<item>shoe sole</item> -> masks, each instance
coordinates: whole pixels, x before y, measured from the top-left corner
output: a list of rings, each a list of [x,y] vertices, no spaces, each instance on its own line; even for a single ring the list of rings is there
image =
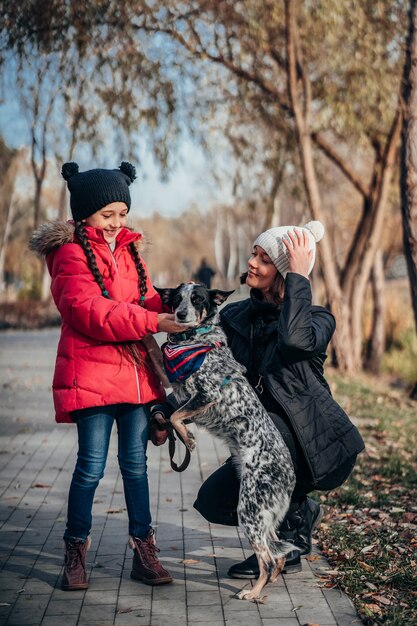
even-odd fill
[[[136,574],[132,571],[130,575],[131,579],[133,579],[144,583],[145,584],[152,586],[156,586],[166,584],[173,582],[173,578],[171,577],[162,578],[158,579],[148,579],[140,576]]]
[[[84,590],[88,589],[88,583],[84,583],[86,584],[70,585],[61,585],[61,589],[65,591],[71,591]]]

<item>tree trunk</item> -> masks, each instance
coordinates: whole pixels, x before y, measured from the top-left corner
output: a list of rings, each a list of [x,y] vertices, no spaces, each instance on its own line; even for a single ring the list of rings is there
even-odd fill
[[[40,222],[41,204],[41,196],[42,192],[43,180],[36,177],[35,180],[34,208],[34,229],[36,230],[39,226]]]
[[[229,258],[228,258],[226,275],[227,283],[227,287],[233,286],[236,275],[237,270],[238,256],[238,246],[236,222],[234,216],[230,210],[226,215],[227,225],[227,232],[229,244]]]
[[[4,228],[3,235],[1,243],[0,252],[0,290],[1,292],[4,284],[5,286],[4,273],[6,254],[7,247],[10,235],[13,218],[13,195],[12,195],[6,212]]]
[[[415,323],[417,330],[417,0],[410,0],[409,13],[409,29],[403,80],[404,124],[403,123],[401,158],[401,202],[404,250],[407,264]],[[417,382],[415,388],[415,396],[417,399]]]
[[[282,165],[279,169],[277,165],[277,169],[275,171],[272,185],[271,190],[266,208],[265,220],[263,225],[262,232],[274,226],[279,225],[280,212],[280,208],[278,195],[283,176],[284,168]]]
[[[224,235],[223,231],[224,227],[223,213],[223,209],[219,206],[217,209],[216,228],[214,240],[214,250],[217,267],[221,278],[223,284],[225,279],[225,265],[224,242]],[[221,285],[224,287],[225,285]]]
[[[378,248],[371,274],[371,283],[373,303],[371,335],[368,346],[368,352],[366,362],[366,369],[375,374],[379,374],[381,367],[382,358],[385,350],[385,325],[384,320],[385,298],[385,283],[383,265],[383,258],[382,249]]]
[[[358,266],[355,279],[351,283],[352,292],[345,294],[351,306],[352,315],[351,322],[353,343],[352,344],[354,362],[361,362],[362,344],[362,308],[365,297],[365,292],[371,273],[376,253],[380,245],[384,221],[385,211],[391,186],[396,155],[400,137],[402,124],[402,114],[397,111],[382,164],[382,172],[377,187],[376,203],[370,209],[370,218],[361,257],[361,262]]]
[[[66,221],[67,217],[66,196],[66,183],[64,180],[61,186],[59,197],[58,210],[58,219],[62,221]]]
[[[288,88],[289,98],[295,121],[305,186],[309,206],[313,219],[323,221],[321,208],[322,204],[319,189],[317,175],[315,169],[313,156],[311,131],[309,127],[309,119],[311,100],[307,78],[304,82],[304,106],[301,105],[297,82],[296,40],[297,36],[294,9],[295,0],[286,0],[287,57],[288,61]],[[352,372],[360,367],[360,363],[353,361],[351,349],[350,324],[350,313],[339,284],[334,257],[331,250],[329,239],[325,236],[318,247],[328,303],[337,321],[337,329],[332,342],[338,367],[344,372]]]

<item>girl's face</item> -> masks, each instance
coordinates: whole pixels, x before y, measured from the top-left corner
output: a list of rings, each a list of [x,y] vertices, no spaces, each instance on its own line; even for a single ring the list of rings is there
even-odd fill
[[[259,246],[255,246],[254,250],[248,261],[248,273],[246,283],[249,287],[257,289],[261,291],[266,299],[270,299],[268,295],[273,295],[273,288],[274,288],[278,272],[267,253]]]
[[[126,223],[128,210],[127,205],[123,202],[114,202],[107,205],[84,220],[88,226],[96,228],[102,229],[104,237],[107,243],[112,243],[116,240],[117,236]]]

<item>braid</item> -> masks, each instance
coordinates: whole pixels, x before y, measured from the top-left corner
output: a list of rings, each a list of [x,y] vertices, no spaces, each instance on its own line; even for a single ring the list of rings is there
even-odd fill
[[[147,291],[147,278],[145,269],[141,260],[137,249],[134,243],[131,243],[129,246],[130,252],[134,261],[138,275],[138,287],[140,295],[140,305],[144,307],[144,302]]]
[[[96,259],[85,231],[85,226],[83,222],[76,222],[75,227],[75,232],[82,248],[84,250],[86,257],[88,266],[100,288],[103,296],[109,299],[109,294],[105,286],[102,275],[97,265]],[[125,356],[135,365],[143,365],[143,357],[135,341],[131,342],[120,342],[118,345]],[[138,256],[138,260],[146,280],[146,275]],[[145,294],[146,292],[146,283],[145,285]]]
[[[85,226],[83,222],[76,222],[75,227],[75,232],[84,251],[86,256],[88,266],[100,288],[102,292],[103,296],[108,297],[108,292],[105,287],[102,275],[97,265],[96,259],[87,236],[85,232]]]

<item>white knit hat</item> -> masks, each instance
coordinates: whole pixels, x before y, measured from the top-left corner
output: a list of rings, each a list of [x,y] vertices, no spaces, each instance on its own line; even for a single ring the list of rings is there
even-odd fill
[[[314,266],[316,251],[316,243],[322,239],[325,231],[323,224],[319,221],[311,221],[302,227],[292,226],[288,226],[274,227],[260,234],[253,245],[263,248],[274,264],[281,275],[285,278],[289,268],[288,252],[282,241],[283,237],[289,239],[288,235],[288,231],[299,230],[304,231],[308,234],[309,248],[313,253],[308,272],[309,274]]]

